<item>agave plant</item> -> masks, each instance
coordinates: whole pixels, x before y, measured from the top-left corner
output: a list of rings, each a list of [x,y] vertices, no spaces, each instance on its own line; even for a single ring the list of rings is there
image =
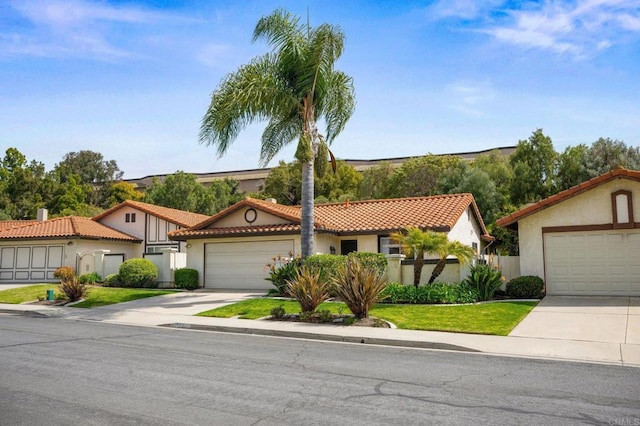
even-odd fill
[[[334,291],[338,296],[358,319],[367,318],[370,308],[376,303],[382,300],[386,297],[384,291],[387,283],[385,278],[379,274],[377,270],[363,266],[361,262],[356,258],[352,257],[348,257],[344,266],[339,268],[333,279],[335,284]]]
[[[329,298],[330,283],[321,280],[320,271],[313,271],[305,266],[297,271],[295,278],[287,282],[286,291],[289,295],[297,300],[300,305],[303,314],[314,312],[318,306]]]

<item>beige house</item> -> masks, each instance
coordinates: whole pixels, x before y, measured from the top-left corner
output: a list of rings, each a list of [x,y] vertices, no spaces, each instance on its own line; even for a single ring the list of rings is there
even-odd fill
[[[288,206],[277,204],[274,199],[265,201],[247,198],[194,227],[170,233],[170,239],[186,243],[188,267],[198,270],[202,287],[211,288],[265,289],[271,288],[264,266],[276,256],[294,256],[301,252],[300,227],[301,214],[299,206]],[[471,193],[438,196],[352,202],[316,205],[314,209],[315,221],[315,249],[317,253],[347,254],[352,251],[361,251],[383,253],[397,258],[398,266],[400,262],[400,248],[388,237],[392,233],[410,225],[447,233],[450,239],[459,241],[474,248],[479,254],[490,239],[476,204]],[[460,268],[448,268],[457,271],[452,280],[460,280]],[[407,273],[407,282],[411,282],[412,273]],[[427,267],[422,277],[428,279]]]
[[[38,212],[38,220],[16,221],[0,221],[0,284],[4,282],[45,282],[56,281],[52,273],[60,266],[72,266],[79,275],[96,271],[102,277],[118,271],[119,265],[127,259],[147,257],[158,266],[161,284],[172,282],[172,270],[186,265],[186,256],[183,244],[168,239],[169,232],[189,227],[209,218],[209,216],[133,201],[126,201],[93,218],[72,216],[48,219],[45,209]]]
[[[617,169],[559,193],[498,220],[496,224],[518,231],[520,247],[520,271],[522,275],[535,275],[545,279],[547,295],[617,295],[640,296],[640,221],[640,171]]]

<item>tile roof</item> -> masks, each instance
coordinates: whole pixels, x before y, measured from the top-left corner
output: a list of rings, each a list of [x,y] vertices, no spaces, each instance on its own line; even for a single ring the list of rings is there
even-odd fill
[[[524,208],[497,220],[496,224],[503,227],[507,227],[530,215],[582,193],[590,189],[615,179],[627,179],[640,181],[640,171],[631,170],[620,168],[606,173],[544,199],[536,203],[529,205]]]
[[[4,221],[0,221],[0,231],[5,229],[12,228],[29,224],[36,222],[38,221],[34,220],[6,220]]]
[[[171,208],[164,207],[137,201],[127,200],[117,205],[94,217],[93,218],[94,221],[98,221],[103,218],[124,207],[131,207],[160,218],[183,227],[191,227],[210,218],[210,216]]]
[[[347,234],[366,233],[393,232],[410,225],[433,230],[449,231],[455,224],[467,208],[471,207],[480,225],[484,238],[490,238],[472,195],[467,193],[425,197],[373,200],[325,204],[319,204],[314,207],[315,225],[316,231]],[[266,201],[249,198],[245,199],[192,228],[185,230],[175,231],[171,233],[174,238],[220,236],[294,232],[298,230],[301,219],[301,206],[286,206]],[[253,207],[290,221],[294,223],[283,225],[249,226],[228,228],[214,227],[217,221],[244,207]]]
[[[51,219],[44,221],[24,221],[29,223],[13,227],[0,230],[0,240],[16,240],[64,238],[76,238],[106,240],[112,240],[132,242],[142,242],[137,238],[121,232],[96,222],[90,218],[74,216],[68,216]]]

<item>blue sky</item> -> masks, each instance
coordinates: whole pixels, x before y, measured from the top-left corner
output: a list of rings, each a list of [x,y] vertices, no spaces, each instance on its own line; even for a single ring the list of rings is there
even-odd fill
[[[185,1],[0,0],[0,150],[15,146],[30,159],[40,160],[50,169],[68,152],[88,149],[102,153],[106,159],[115,159],[127,178],[177,171],[202,172],[257,168],[261,125],[254,125],[242,133],[225,156],[219,159],[213,149],[197,144],[200,121],[221,78],[268,49],[263,43],[251,44],[251,34],[258,19],[280,7],[311,20],[312,25],[327,22],[341,26],[346,34],[346,47],[337,67],[354,77],[357,102],[356,112],[331,149],[338,158],[365,159],[467,151],[514,145],[540,127],[553,139],[556,150],[606,137],[625,141],[629,145],[640,146],[640,0],[600,0],[525,2],[490,0],[404,1]],[[294,148],[287,148],[270,164],[293,159]]]

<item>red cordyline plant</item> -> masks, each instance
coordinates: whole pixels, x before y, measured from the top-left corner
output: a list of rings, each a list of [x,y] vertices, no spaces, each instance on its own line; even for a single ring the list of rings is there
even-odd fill
[[[365,267],[358,259],[352,258],[347,258],[345,265],[339,269],[333,279],[335,284],[334,291],[338,296],[358,319],[367,318],[370,308],[376,303],[382,300],[386,297],[383,293],[386,286],[386,279],[382,276],[374,269]]]

